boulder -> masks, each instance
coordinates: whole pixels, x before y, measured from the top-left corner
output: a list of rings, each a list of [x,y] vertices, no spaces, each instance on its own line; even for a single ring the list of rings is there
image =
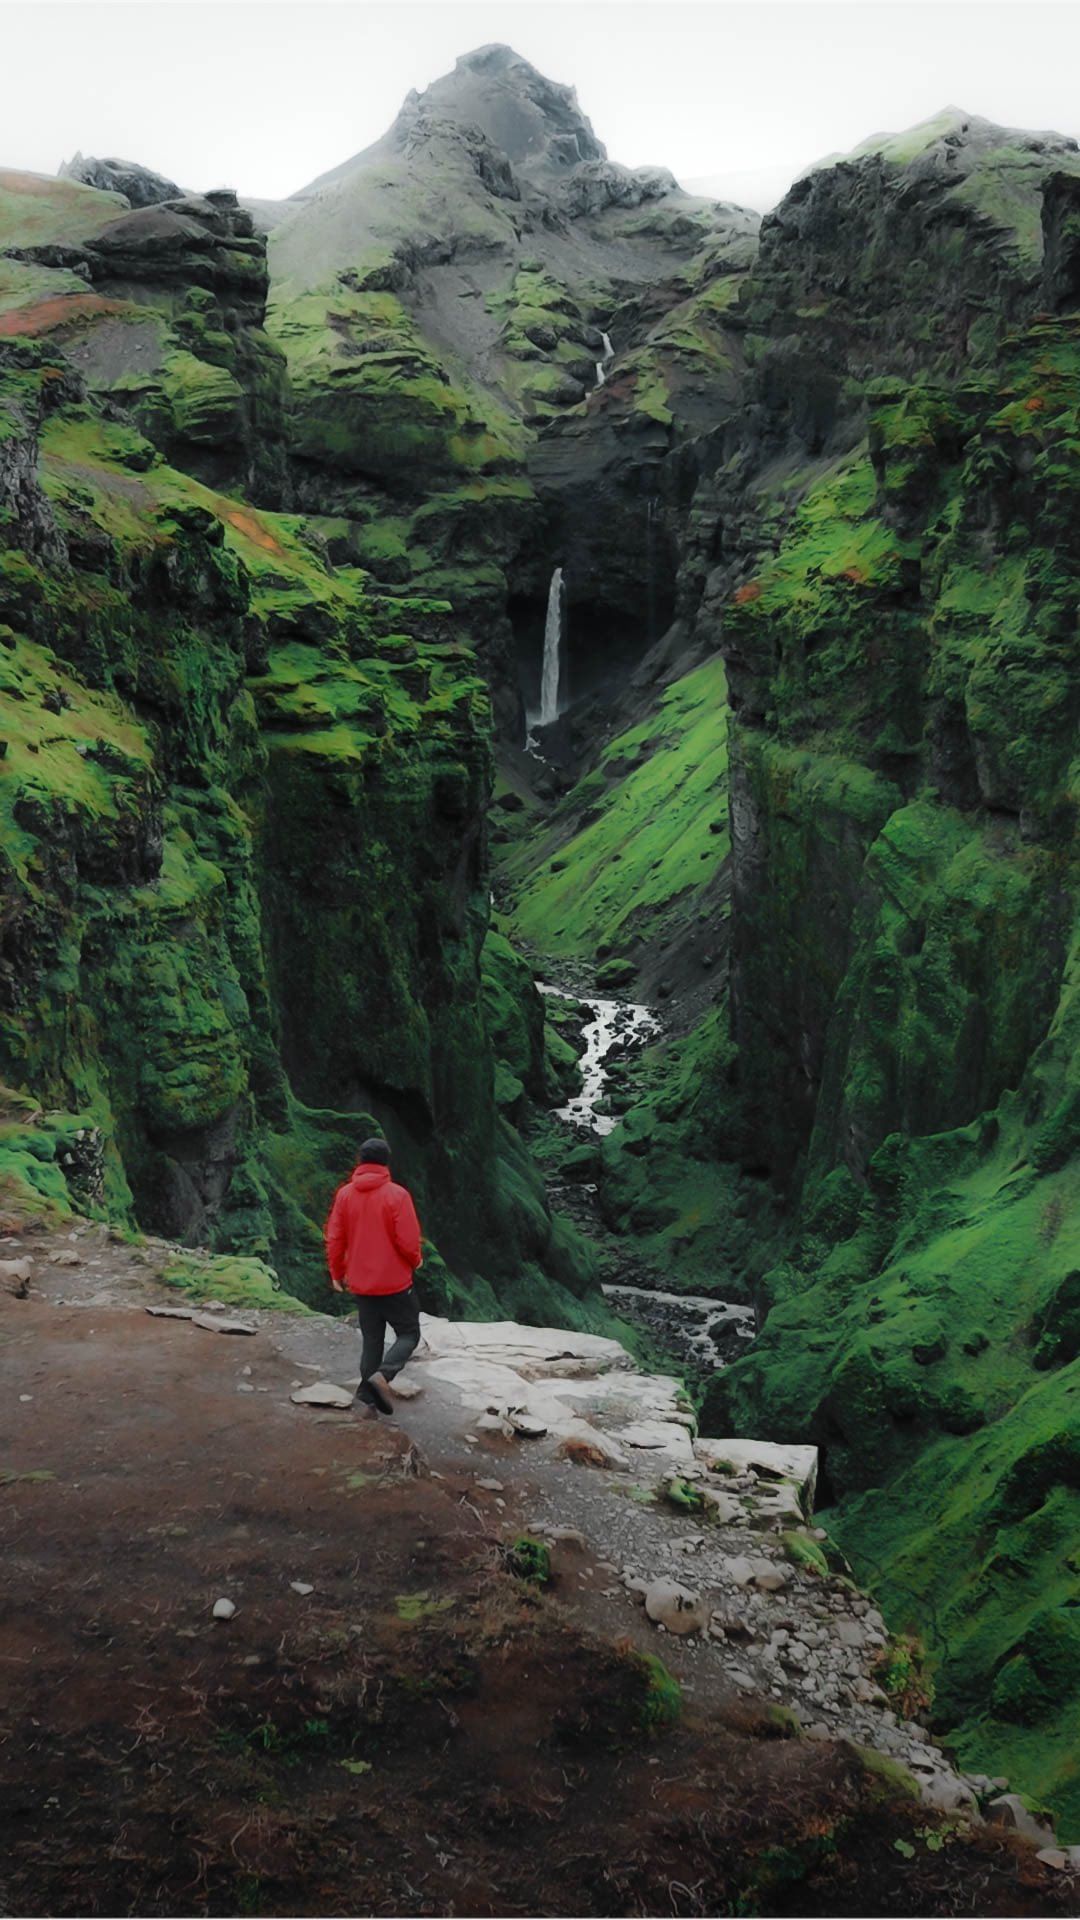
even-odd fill
[[[694,1445],[695,1456],[709,1467],[722,1463],[741,1471],[750,1469],[771,1482],[790,1482],[796,1491],[802,1511],[809,1517],[812,1511],[818,1470],[818,1449],[813,1446],[738,1439],[724,1439],[699,1436]]]
[[[653,1581],[647,1588],[644,1598],[645,1610],[650,1619],[670,1632],[680,1636],[704,1631],[708,1623],[709,1609],[701,1597],[673,1580],[661,1578]]]

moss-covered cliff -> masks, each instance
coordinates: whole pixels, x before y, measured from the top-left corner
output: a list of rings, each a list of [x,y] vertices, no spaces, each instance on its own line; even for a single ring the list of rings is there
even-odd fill
[[[479,988],[488,915],[485,814],[491,777],[490,699],[469,642],[469,596],[447,597],[436,564],[447,526],[511,510],[521,483],[469,481],[474,461],[439,443],[441,492],[416,511],[429,557],[422,593],[386,592],[357,561],[374,519],[389,543],[396,523],[372,507],[335,527],[295,509],[316,470],[303,385],[264,332],[265,246],[227,196],[132,210],[92,188],[19,176],[6,187],[0,353],[0,599],[4,938],[0,1073],[20,1093],[4,1130],[12,1198],[68,1196],[179,1239],[261,1257],[309,1299],[323,1293],[320,1230],[330,1192],[371,1124],[386,1129],[435,1243],[425,1274],[432,1303],[495,1307],[494,1287],[535,1293],[551,1318],[603,1312],[574,1305],[589,1280],[589,1260],[548,1214],[542,1181],[495,1102],[496,1063]],[[328,491],[338,486],[330,447],[318,451]]]
[[[726,536],[697,615],[723,646],[732,690],[733,1023],[744,1152],[759,1156],[787,1201],[794,1227],[786,1257],[764,1277],[765,1327],[753,1351],[718,1383],[706,1412],[710,1421],[819,1440],[835,1528],[860,1574],[877,1581],[894,1621],[925,1633],[937,1667],[937,1712],[970,1761],[978,1757],[1051,1800],[1075,1832],[1080,1815],[1073,1737],[1079,1673],[1071,1646],[1078,1585],[1071,1290],[1077,1258],[1075,961],[1078,668],[1075,516],[1080,325],[1059,239],[1077,157],[1036,141],[1003,146],[976,126],[957,176],[917,155],[876,154],[807,181],[767,226],[747,310],[759,408],[755,433],[711,483],[714,498],[757,498],[750,535]],[[841,210],[856,205],[875,245],[909,219],[913,177],[922,180],[921,256],[892,249],[888,268],[901,296],[885,310]],[[781,436],[803,464],[776,482],[764,470]],[[1039,206],[1056,243],[1039,278]],[[1002,165],[1027,196],[997,198]]]

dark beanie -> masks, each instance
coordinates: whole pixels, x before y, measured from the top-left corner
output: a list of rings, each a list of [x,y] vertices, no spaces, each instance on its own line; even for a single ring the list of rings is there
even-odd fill
[[[386,1166],[390,1165],[391,1153],[388,1143],[380,1137],[373,1137],[364,1141],[360,1149],[360,1162],[378,1164]]]

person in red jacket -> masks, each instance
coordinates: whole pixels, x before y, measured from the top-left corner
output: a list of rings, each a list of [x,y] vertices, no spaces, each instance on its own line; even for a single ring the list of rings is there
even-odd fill
[[[355,1294],[362,1340],[361,1377],[357,1401],[391,1415],[394,1411],[387,1384],[400,1372],[420,1341],[419,1311],[413,1285],[414,1271],[422,1264],[421,1229],[409,1190],[390,1179],[390,1148],[383,1138],[365,1140],[354,1173],[336,1194],[326,1227],[326,1247],[331,1283],[335,1291]],[[385,1357],[383,1349],[388,1324],[396,1336]]]

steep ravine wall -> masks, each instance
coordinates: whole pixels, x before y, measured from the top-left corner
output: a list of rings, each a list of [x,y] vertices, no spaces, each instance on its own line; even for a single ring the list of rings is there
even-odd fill
[[[1073,1736],[1080,1677],[1075,1282],[1080,1247],[1075,1006],[1077,730],[1080,702],[1076,406],[1080,391],[1080,328],[1075,285],[1055,237],[1043,282],[998,222],[951,240],[958,277],[877,327],[832,216],[818,225],[817,284],[831,289],[813,326],[844,378],[812,426],[795,429],[809,462],[786,499],[760,464],[792,421],[787,398],[760,388],[755,438],[714,485],[717,503],[739,486],[742,513],[700,605],[726,658],[732,699],[733,1023],[748,1151],[760,1153],[793,1213],[787,1256],[762,1281],[767,1320],[753,1351],[722,1377],[705,1408],[707,1425],[818,1440],[833,1525],[861,1577],[877,1582],[892,1624],[923,1632],[937,1668],[937,1713],[966,1756],[1008,1772],[1080,1830]],[[749,310],[761,319],[789,299],[799,199],[766,228]],[[985,305],[978,342],[945,327],[950,310],[981,300],[987,247],[1008,292]],[[1046,232],[1059,237],[1076,182],[1046,171]],[[786,336],[785,359],[812,352],[805,332]],[[856,321],[863,378],[852,378]],[[750,357],[767,368],[769,337]]]
[[[321,1220],[365,1130],[386,1129],[433,1241],[424,1277],[431,1305],[496,1309],[494,1288],[538,1292],[547,1316],[604,1320],[604,1308],[576,1303],[589,1281],[589,1257],[548,1216],[541,1177],[495,1102],[495,1065],[480,989],[488,911],[486,815],[491,779],[491,698],[469,644],[472,602],[377,588],[323,521],[283,509],[296,416],[283,362],[262,331],[266,251],[245,217],[209,201],[132,212],[93,188],[29,181],[6,207],[9,239],[107,224],[84,250],[41,258],[26,246],[0,263],[0,663],[3,680],[3,967],[0,1076],[8,1084],[3,1161],[13,1202],[64,1195],[69,1165],[75,1200],[172,1237],[273,1263],[291,1291],[322,1298]],[[428,522],[474,510],[482,485],[462,501],[452,460],[430,492]],[[178,413],[168,383],[220,396],[225,373],[236,390],[225,415]],[[110,279],[97,278],[108,242]]]

